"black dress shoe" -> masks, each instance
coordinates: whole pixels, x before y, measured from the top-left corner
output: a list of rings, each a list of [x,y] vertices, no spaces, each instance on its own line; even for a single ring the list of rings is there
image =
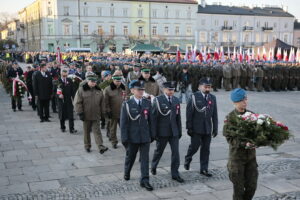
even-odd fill
[[[67,130],[65,129],[61,129],[62,132],[65,132]]]
[[[13,112],[16,112],[16,109],[13,109]]]
[[[90,148],[87,148],[86,150],[89,154],[91,152]]]
[[[208,171],[206,170],[204,170],[200,172],[200,174],[205,176],[208,177],[212,177],[212,174],[208,173]]]
[[[43,120],[46,122],[52,122],[48,119]]]
[[[172,179],[180,183],[183,183],[184,182],[184,178],[183,180],[180,176],[176,177],[172,177]]]
[[[98,152],[101,154],[102,154],[108,150],[108,148],[106,147],[102,149]]]
[[[22,111],[24,110],[21,108],[17,110]]]
[[[153,189],[153,188],[150,184],[149,182],[143,182],[145,183],[141,183],[140,186],[144,188],[148,191],[152,191]]]
[[[45,121],[42,119],[39,121],[42,123]]]
[[[101,129],[105,129],[105,124],[103,125],[101,125]]]
[[[184,169],[187,170],[191,169],[190,168],[190,164],[186,163],[184,165]]]
[[[130,181],[130,175],[124,175],[124,180],[128,181],[129,179]]]
[[[151,171],[152,175],[156,175],[157,173],[155,168],[152,168]]]
[[[73,129],[72,128],[69,132],[72,134],[78,133],[77,132],[77,130]]]
[[[117,144],[114,144],[112,145],[114,149],[117,149],[118,148]]]

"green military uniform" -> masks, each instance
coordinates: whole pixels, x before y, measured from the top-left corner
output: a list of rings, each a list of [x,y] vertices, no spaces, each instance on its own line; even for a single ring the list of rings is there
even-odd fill
[[[256,84],[256,88],[258,92],[261,92],[263,89],[263,84],[264,74],[263,67],[262,65],[258,65],[256,71],[255,70]]]
[[[232,65],[226,64],[225,64],[223,68],[223,81],[224,87],[226,91],[230,91],[231,90],[231,86],[232,72]]]
[[[229,145],[229,160],[227,165],[230,179],[233,184],[233,200],[251,200],[255,193],[257,186],[258,173],[256,157],[256,149],[245,149],[247,141],[241,141],[236,138],[227,136],[227,128],[229,124],[229,119],[235,115],[239,115],[244,113],[239,113],[238,111],[234,110],[226,116],[227,121],[224,126],[223,130],[223,134],[226,138]]]
[[[247,76],[248,78],[247,71],[247,66],[249,65],[243,64],[242,63],[241,70],[240,83],[240,87],[244,89],[246,89],[247,81]]]

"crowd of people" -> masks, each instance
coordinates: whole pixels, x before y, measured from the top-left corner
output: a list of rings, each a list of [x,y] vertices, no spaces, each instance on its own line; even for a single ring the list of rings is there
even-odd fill
[[[150,143],[156,141],[156,147],[150,166],[152,175],[156,175],[158,165],[168,142],[172,150],[171,163],[171,178],[180,183],[185,182],[178,170],[180,163],[179,141],[182,135],[181,114],[181,105],[184,95],[187,103],[186,116],[186,123],[187,133],[191,138],[190,144],[184,160],[184,169],[189,170],[193,155],[200,149],[200,173],[204,176],[209,177],[213,175],[208,171],[211,139],[218,135],[218,121],[217,102],[216,97],[210,92],[223,88],[227,91],[231,91],[231,98],[235,106],[235,112],[231,113],[236,115],[246,112],[247,104],[246,90],[269,91],[300,90],[300,68],[298,64],[288,63],[266,63],[253,61],[241,63],[228,60],[224,63],[213,61],[206,63],[191,63],[187,62],[177,63],[175,57],[171,55],[139,55],[76,53],[65,54],[62,60],[57,61],[56,55],[44,52],[22,52],[8,55],[3,51],[0,68],[1,80],[6,90],[11,96],[11,104],[13,112],[22,111],[22,98],[27,97],[32,109],[37,111],[41,123],[50,122],[50,103],[53,113],[58,113],[61,131],[66,132],[65,120],[68,120],[70,134],[77,134],[74,124],[74,110],[83,124],[84,148],[87,152],[91,152],[91,132],[93,132],[96,145],[101,155],[109,149],[103,142],[101,129],[105,129],[113,149],[119,148],[119,140],[126,149],[124,175],[125,180],[130,180],[130,173],[138,151],[140,152],[141,177],[140,184],[149,191],[153,190],[149,180],[149,159]],[[230,162],[232,167],[228,168],[234,187],[234,194],[233,199],[252,199],[255,193],[258,174],[255,156],[255,147],[251,144],[246,142],[244,146],[236,146],[237,141],[233,138],[226,137],[231,148],[230,153]],[[20,66],[17,61],[31,63],[24,71]],[[245,157],[251,157],[250,162],[237,162]],[[251,169],[250,175],[241,172],[245,167]],[[241,178],[250,184],[239,187]],[[119,124],[121,136],[119,139],[116,131]],[[179,98],[174,95],[177,90],[179,94]],[[226,128],[223,135],[226,136]]]

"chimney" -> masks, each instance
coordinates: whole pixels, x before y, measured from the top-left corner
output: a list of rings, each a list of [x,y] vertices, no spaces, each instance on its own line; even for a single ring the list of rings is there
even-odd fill
[[[206,3],[205,0],[201,0],[201,5],[204,9],[206,7]]]

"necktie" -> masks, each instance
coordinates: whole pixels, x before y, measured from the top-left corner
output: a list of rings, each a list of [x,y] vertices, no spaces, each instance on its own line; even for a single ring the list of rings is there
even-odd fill
[[[141,100],[140,99],[138,104],[140,109],[141,107]]]
[[[170,95],[168,98],[169,103],[172,104]]]

